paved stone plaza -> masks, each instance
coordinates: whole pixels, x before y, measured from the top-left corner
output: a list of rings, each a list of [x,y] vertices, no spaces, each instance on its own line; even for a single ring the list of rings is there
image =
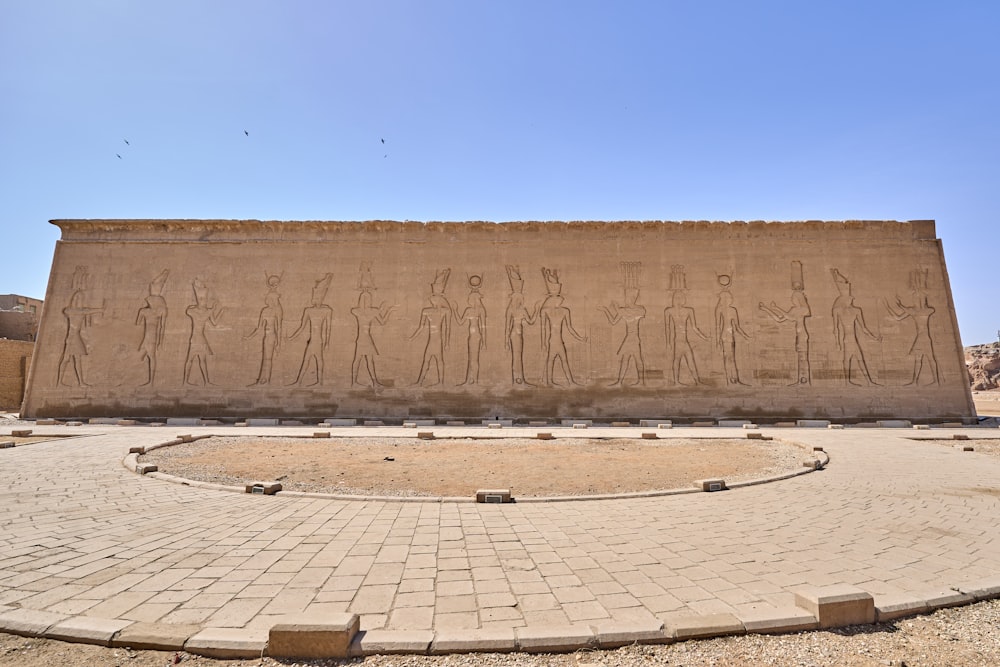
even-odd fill
[[[121,465],[130,447],[158,444],[182,434],[234,433],[234,427],[149,427],[89,426],[36,426],[33,433],[75,436],[0,450],[0,630],[95,641],[145,633],[203,646],[260,654],[272,626],[294,616],[321,620],[348,612],[359,614],[366,651],[380,647],[426,651],[429,646],[521,648],[594,644],[622,632],[625,638],[683,637],[683,628],[716,627],[732,632],[811,621],[795,601],[796,591],[843,584],[870,593],[880,611],[927,609],[1000,593],[1000,459],[954,446],[1000,437],[996,429],[762,429],[765,433],[825,449],[831,461],[824,470],[781,481],[723,492],[612,500],[494,505],[246,495],[141,477]],[[741,428],[660,430],[660,437],[744,437]],[[355,427],[331,429],[334,436],[416,436],[412,429]],[[560,438],[640,435],[641,429],[550,429]],[[312,435],[316,427],[238,428],[240,435]],[[438,426],[435,434],[487,435],[486,428]],[[538,429],[507,428],[487,434],[532,437]],[[950,441],[954,434],[968,435],[971,441]]]

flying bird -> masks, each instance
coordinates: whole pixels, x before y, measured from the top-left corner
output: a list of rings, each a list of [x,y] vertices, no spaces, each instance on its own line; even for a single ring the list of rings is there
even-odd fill
[[[125,144],[128,145],[130,145],[129,141],[127,139],[123,139]]]
[[[249,134],[247,130],[244,130],[244,134],[247,136],[249,136]]]
[[[116,154],[116,155],[118,159],[122,159],[121,155],[117,153]]]
[[[384,138],[381,138],[381,143],[384,144],[385,144],[385,142]]]

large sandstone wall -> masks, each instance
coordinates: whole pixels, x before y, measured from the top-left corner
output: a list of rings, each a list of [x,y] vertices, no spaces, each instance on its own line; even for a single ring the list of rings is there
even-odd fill
[[[971,420],[974,415],[941,245],[932,221],[761,223],[658,222],[502,223],[175,221],[53,221],[61,227],[24,408],[26,416],[260,416],[417,418],[710,417],[868,419],[882,417]]]
[[[0,410],[16,410],[20,408],[24,393],[26,381],[33,351],[34,343],[18,340],[0,339]]]

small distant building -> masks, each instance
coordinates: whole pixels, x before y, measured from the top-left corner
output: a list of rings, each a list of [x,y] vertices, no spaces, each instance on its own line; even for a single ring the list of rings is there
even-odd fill
[[[12,294],[2,294],[0,298],[0,410],[18,410],[23,397],[26,379],[34,347],[43,300]]]

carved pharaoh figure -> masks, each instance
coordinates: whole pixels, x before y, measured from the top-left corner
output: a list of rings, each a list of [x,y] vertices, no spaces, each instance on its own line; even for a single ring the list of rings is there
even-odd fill
[[[323,303],[333,277],[332,273],[327,273],[324,277],[318,280],[312,289],[310,306],[304,309],[299,327],[288,337],[292,341],[305,332],[306,344],[298,373],[292,384],[302,385],[311,368],[315,367],[314,381],[304,386],[322,385],[323,381],[324,367],[324,354],[330,343],[331,328],[333,309]]]
[[[791,262],[792,280],[791,306],[787,310],[780,307],[772,300],[768,306],[760,301],[757,307],[778,323],[790,322],[794,323],[794,348],[796,352],[797,380],[788,386],[801,385],[811,384],[811,373],[809,355],[809,333],[805,322],[812,314],[804,290],[804,282],[801,262],[796,260]]]
[[[89,345],[87,341],[87,330],[92,324],[93,316],[104,313],[105,303],[100,308],[85,306],[85,291],[89,289],[89,275],[86,267],[77,266],[72,279],[73,293],[67,307],[62,311],[67,321],[67,329],[57,374],[57,383],[66,386],[75,386],[67,382],[67,370],[72,370],[72,377],[76,386],[90,386],[85,380],[82,358],[89,354]]]
[[[149,284],[148,295],[145,300],[144,306],[139,309],[136,319],[136,325],[142,326],[143,334],[138,349],[147,366],[147,380],[141,386],[146,386],[154,383],[157,367],[157,353],[163,342],[167,312],[167,306],[162,294],[170,271],[165,269]]]
[[[184,370],[184,380],[186,384],[197,385],[193,378],[193,369],[197,366],[202,384],[206,385],[213,384],[210,379],[208,361],[213,354],[206,332],[208,326],[216,326],[224,311],[215,301],[210,298],[208,286],[199,278],[195,278],[192,283],[192,287],[195,297],[195,304],[188,306],[185,311],[192,324]]]
[[[664,310],[664,323],[667,351],[671,361],[671,376],[673,384],[688,384],[681,381],[681,370],[682,364],[686,365],[693,380],[693,385],[701,382],[697,368],[695,357],[689,339],[689,332],[692,331],[704,341],[710,340],[709,336],[698,328],[694,309],[686,305],[686,294],[682,289],[678,289],[673,292],[672,299],[672,305]]]
[[[564,298],[561,294],[561,284],[557,271],[543,268],[542,273],[545,280],[547,295],[540,310],[542,345],[546,360],[544,374],[545,383],[549,386],[558,386],[555,376],[555,367],[557,362],[568,382],[575,385],[579,385],[573,375],[564,335],[566,331],[577,340],[585,343],[587,339],[576,331],[572,324],[570,309],[564,305]]]
[[[374,338],[372,330],[375,325],[384,326],[391,312],[395,309],[395,306],[387,306],[384,302],[374,307],[372,293],[376,288],[370,272],[370,267],[366,262],[362,266],[359,284],[360,293],[357,306],[350,310],[356,321],[356,339],[351,374],[352,385],[369,384],[373,387],[383,386],[378,377],[375,362],[379,354]],[[370,381],[362,384],[360,375],[363,366]]]
[[[621,262],[621,268],[624,285],[624,303],[620,305],[612,300],[610,307],[601,307],[609,322],[613,326],[624,320],[626,330],[624,337],[616,352],[619,359],[619,366],[616,381],[610,386],[619,386],[625,383],[625,378],[630,366],[635,366],[636,380],[631,385],[645,384],[645,365],[643,357],[640,333],[640,322],[646,315],[646,308],[637,304],[639,293],[639,278],[640,262]]]
[[[431,286],[431,294],[428,305],[421,310],[418,326],[407,340],[413,340],[422,330],[427,330],[427,339],[417,379],[414,385],[424,385],[428,379],[430,370],[434,368],[434,379],[428,386],[438,385],[444,382],[445,370],[445,351],[448,347],[450,335],[450,323],[454,316],[454,308],[443,293],[447,285],[451,268],[438,271]]]
[[[848,383],[862,386],[853,379],[855,365],[868,385],[878,385],[871,376],[859,338],[859,331],[874,340],[881,341],[881,337],[871,332],[865,323],[862,309],[855,304],[850,282],[834,267],[831,273],[839,294],[832,308],[832,315],[834,322],[834,333],[837,344],[843,355],[843,374]]]
[[[905,305],[897,295],[895,299],[895,307],[886,302],[887,309],[894,319],[899,320],[912,319],[915,327],[915,336],[908,352],[913,361],[912,379],[906,386],[918,384],[919,378],[925,364],[931,374],[931,384],[939,384],[938,367],[930,334],[930,317],[937,311],[929,305],[926,292],[927,269],[910,272],[910,285],[914,300],[912,305]]]

